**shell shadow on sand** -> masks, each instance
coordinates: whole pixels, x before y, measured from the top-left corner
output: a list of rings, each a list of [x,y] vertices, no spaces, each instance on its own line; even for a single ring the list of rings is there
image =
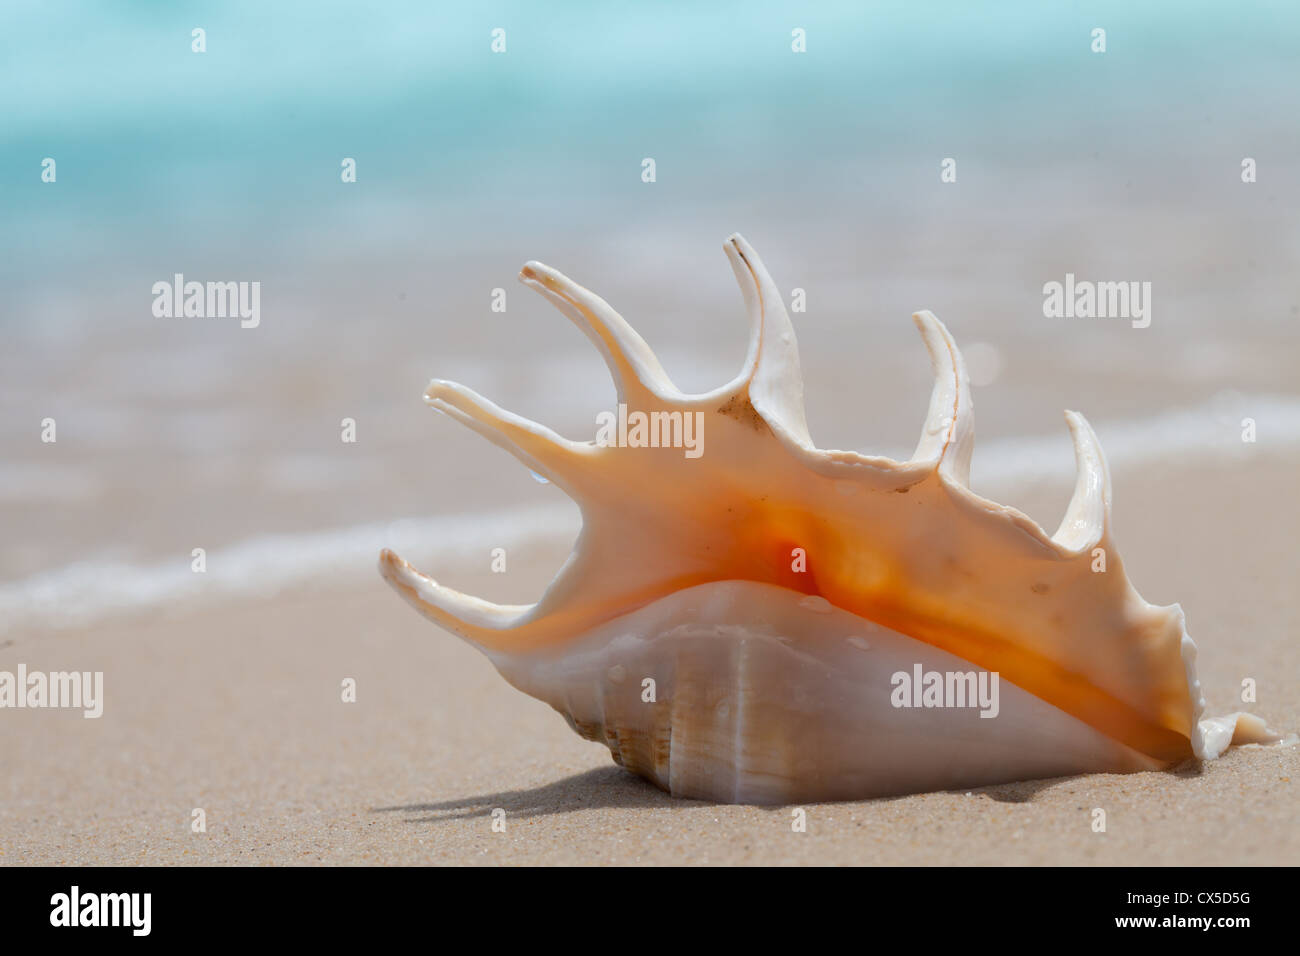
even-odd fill
[[[535,787],[461,797],[448,800],[371,808],[373,813],[401,813],[411,815],[406,822],[417,824],[455,821],[489,816],[494,809],[501,808],[512,818],[532,818],[593,809],[663,809],[720,806],[725,804],[672,796],[639,777],[615,765],[591,770]],[[1082,774],[980,787],[970,791],[956,790],[948,792],[982,795],[996,802],[1019,804],[1030,803],[1041,793],[1057,785],[1082,779]],[[881,803],[909,799],[910,795],[899,795],[854,802]],[[1183,778],[1197,775],[1194,768],[1178,768],[1176,775]],[[756,807],[776,813],[787,809],[784,805]]]
[[[675,798],[646,781],[616,766],[608,766],[581,773],[535,787],[462,797],[443,801],[374,808],[373,812],[419,814],[408,819],[412,823],[431,823],[489,816],[494,809],[502,808],[512,817],[535,817],[601,808],[636,809],[667,809],[687,804],[710,805],[706,802]]]

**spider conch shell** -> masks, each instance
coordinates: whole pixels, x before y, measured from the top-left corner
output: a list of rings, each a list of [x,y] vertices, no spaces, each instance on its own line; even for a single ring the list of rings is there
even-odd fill
[[[520,275],[586,332],[610,366],[620,405],[637,412],[698,415],[705,441],[697,458],[676,447],[631,447],[570,441],[451,382],[432,381],[425,401],[507,449],[578,502],[584,525],[574,551],[542,598],[530,606],[499,606],[446,588],[387,550],[380,557],[382,575],[424,615],[482,650],[511,684],[559,710],[580,735],[607,745],[618,763],[678,796],[742,803],[781,803],[860,798],[1088,772],[1149,770],[1216,756],[1231,743],[1270,742],[1278,737],[1250,714],[1207,720],[1181,608],[1148,605],[1129,583],[1111,538],[1109,475],[1101,449],[1084,416],[1067,411],[1078,467],[1076,488],[1061,525],[1051,537],[1020,511],[982,498],[967,487],[973,440],[972,406],[964,363],[947,329],[928,311],[912,316],[931,355],[936,380],[920,441],[908,462],[814,447],[806,424],[796,336],[775,285],[751,247],[737,234],[724,245],[752,319],[752,338],[743,370],[731,383],[703,395],[685,395],[674,386],[645,342],[606,302],[554,270],[530,261]],[[998,675],[998,708],[898,706],[896,675]]]

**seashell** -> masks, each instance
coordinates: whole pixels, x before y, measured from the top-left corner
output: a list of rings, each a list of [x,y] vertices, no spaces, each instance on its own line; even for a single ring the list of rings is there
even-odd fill
[[[531,606],[499,606],[444,587],[387,550],[380,557],[382,575],[422,614],[482,650],[510,684],[557,709],[580,735],[608,746],[616,762],[677,796],[741,803],[783,803],[862,798],[1081,773],[1150,770],[1217,756],[1230,744],[1278,740],[1259,718],[1240,713],[1208,721],[1181,608],[1151,606],[1132,588],[1111,537],[1109,469],[1084,416],[1067,411],[1079,473],[1059,530],[1051,536],[1024,514],[971,492],[972,406],[964,363],[948,330],[928,311],[912,316],[930,353],[935,381],[920,441],[908,462],[814,447],[806,424],[795,334],[773,281],[750,246],[735,234],[724,245],[752,320],[752,336],[743,370],[731,383],[703,395],[685,395],[674,386],[645,342],[607,303],[553,269],[530,261],[520,277],[581,327],[606,359],[621,408],[656,414],[665,429],[697,421],[704,439],[695,458],[678,447],[634,447],[570,441],[451,382],[434,380],[425,394],[428,404],[478,431],[571,496],[580,506],[584,525],[574,551],[541,599]]]

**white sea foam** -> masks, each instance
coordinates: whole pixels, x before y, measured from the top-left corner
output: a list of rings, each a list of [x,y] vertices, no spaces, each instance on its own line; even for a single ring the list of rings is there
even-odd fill
[[[151,565],[84,561],[0,586],[0,633],[26,628],[81,625],[113,613],[234,597],[269,595],[296,584],[374,579],[378,551],[387,546],[430,568],[483,558],[487,547],[519,548],[573,537],[580,523],[576,510],[570,503],[396,520],[304,534],[263,536],[207,553],[205,574],[192,572],[189,554]],[[1157,461],[1174,463],[1197,455],[1214,461],[1239,461],[1300,446],[1300,396],[1230,396],[1200,407],[1168,411],[1146,419],[1094,424],[1113,470]],[[1070,480],[1074,467],[1064,427],[1058,434],[991,441],[976,448],[973,475],[977,491],[1000,496],[1043,480]],[[1241,417],[1254,418],[1259,438],[1253,445],[1241,441]]]
[[[205,554],[205,572],[196,574],[187,551],[168,561],[147,565],[94,561],[79,562],[0,586],[0,633],[35,627],[84,625],[108,614],[157,607],[183,601],[202,602],[238,596],[268,596],[293,585],[375,579],[379,550],[386,547],[429,566],[483,559],[488,546],[521,547],[575,533],[579,523],[575,507],[559,505],[378,522],[311,533],[261,536]]]

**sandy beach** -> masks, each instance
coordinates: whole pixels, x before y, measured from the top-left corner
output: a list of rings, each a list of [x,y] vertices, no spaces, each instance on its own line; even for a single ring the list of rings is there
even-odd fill
[[[1300,776],[1300,747],[1239,748],[1217,761],[1172,772],[1070,777],[947,793],[807,807],[807,833],[791,831],[791,808],[729,806],[675,799],[613,765],[605,747],[578,738],[550,708],[511,689],[476,651],[418,617],[375,574],[340,587],[308,589],[186,613],[183,609],[111,621],[92,628],[17,635],[0,647],[0,668],[104,670],[106,709],[98,721],[68,711],[8,711],[0,749],[0,860],[7,864],[1089,864],[1297,864],[1300,836],[1293,824]],[[1259,704],[1246,706],[1289,734],[1297,730],[1300,602],[1291,583],[1297,514],[1275,507],[1291,493],[1297,457],[1281,454],[1241,467],[1151,468],[1117,473],[1116,522],[1131,576],[1151,601],[1181,600],[1200,649],[1200,671],[1212,714],[1243,708],[1234,697],[1244,676],[1258,680]],[[562,542],[512,556],[509,591],[539,593],[565,551]],[[464,590],[492,595],[506,587],[484,562],[482,574],[459,566],[427,569]],[[1016,502],[1031,513],[1062,507],[1043,493]],[[1106,809],[1107,833],[1091,832],[1092,810]],[[356,703],[341,702],[341,681],[357,680]],[[195,807],[206,811],[206,833],[190,831]],[[505,810],[505,832],[492,831],[495,809]]]

